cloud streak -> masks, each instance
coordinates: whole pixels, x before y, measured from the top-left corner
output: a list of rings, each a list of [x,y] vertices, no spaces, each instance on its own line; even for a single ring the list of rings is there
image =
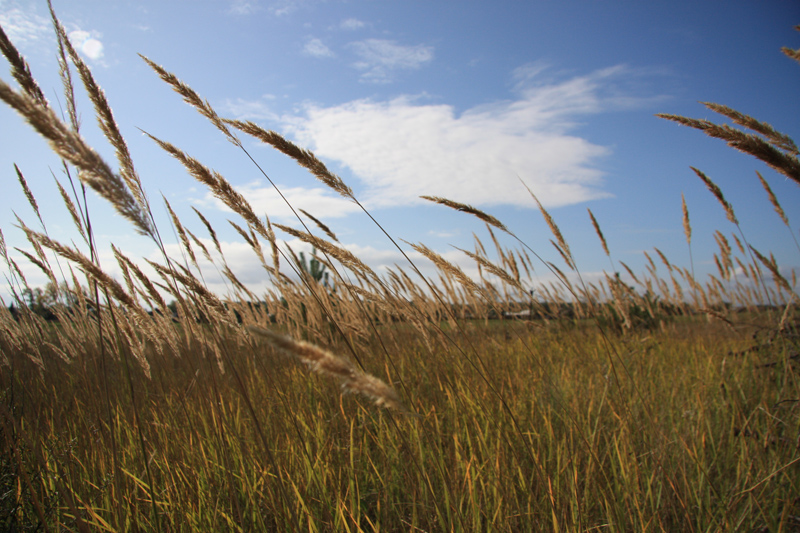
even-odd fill
[[[11,41],[17,46],[25,46],[36,42],[43,38],[52,35],[52,27],[49,20],[38,15],[24,11],[18,7],[6,8],[0,8],[0,24]]]
[[[377,83],[386,83],[391,81],[393,72],[399,70],[409,70],[418,69],[423,65],[432,61],[434,56],[433,47],[422,45],[405,46],[389,40],[375,39],[367,39],[362,41],[351,42],[348,46],[360,58],[352,67],[363,71],[361,77],[362,81]]]
[[[334,52],[319,39],[317,38],[312,38],[308,40],[303,49],[303,53],[312,57],[321,58],[327,58],[335,56]]]

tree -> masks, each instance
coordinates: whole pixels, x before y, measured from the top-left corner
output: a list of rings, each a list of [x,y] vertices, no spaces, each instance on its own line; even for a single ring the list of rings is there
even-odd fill
[[[319,261],[316,257],[317,252],[316,248],[312,248],[311,256],[309,261],[306,260],[304,252],[299,253],[300,258],[299,267],[313,279],[318,283],[322,284],[324,287],[329,288],[329,275],[326,269],[326,265]]]
[[[48,320],[55,320],[55,315],[52,310],[53,306],[59,301],[58,287],[49,281],[44,290],[39,287],[33,288],[27,287],[22,291],[21,295],[24,305],[31,311],[39,315]]]

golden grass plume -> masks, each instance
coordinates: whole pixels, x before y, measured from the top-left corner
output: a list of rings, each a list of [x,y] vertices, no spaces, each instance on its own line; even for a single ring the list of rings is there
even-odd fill
[[[406,413],[408,412],[401,402],[395,390],[380,379],[364,372],[348,361],[330,352],[308,342],[296,340],[255,325],[248,325],[247,330],[256,336],[266,339],[270,344],[307,365],[313,372],[335,378],[340,382],[342,389],[348,392],[361,394],[369,398],[378,406]]]

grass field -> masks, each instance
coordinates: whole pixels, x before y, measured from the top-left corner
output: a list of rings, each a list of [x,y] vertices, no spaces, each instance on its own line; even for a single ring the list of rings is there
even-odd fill
[[[225,297],[209,292],[199,275],[198,256],[222,256],[215,231],[202,214],[192,223],[171,217],[186,256],[178,261],[166,253],[151,207],[105,97],[54,17],[63,71],[72,73],[91,99],[103,131],[116,152],[119,168],[114,171],[77,133],[73,78],[64,74],[65,120],[48,105],[24,61],[3,33],[0,42],[20,89],[0,81],[0,97],[46,138],[69,170],[62,195],[76,225],[78,246],[53,241],[21,171],[17,174],[43,229],[21,224],[33,251],[18,250],[52,280],[45,292],[28,286],[19,264],[1,244],[15,306],[0,313],[0,530],[23,531],[800,531],[800,335],[794,277],[784,276],[772,256],[738,234],[717,233],[717,276],[696,280],[691,267],[676,266],[656,250],[667,277],[658,277],[654,260],[642,274],[619,262],[624,278],[612,273],[599,283],[584,283],[555,220],[541,207],[564,265],[545,262],[521,240],[515,250],[501,246],[495,234],[514,235],[502,222],[473,207],[441,198],[426,198],[486,228],[470,255],[482,274],[476,280],[421,243],[411,246],[437,266],[437,277],[423,277],[411,261],[380,275],[347,250],[313,213],[298,218],[297,229],[262,219],[224,178],[167,142],[153,139],[239,216],[240,233],[260,259],[273,288],[264,295],[252,295],[221,258],[215,262],[235,290]],[[122,279],[111,278],[100,263],[83,196],[66,191],[92,188],[163,251],[163,261],[149,264],[147,276],[137,260],[114,248]],[[794,142],[766,125],[722,106],[708,105],[739,127],[664,115],[668,119],[696,128],[762,160],[788,178],[800,184],[800,163]],[[154,71],[249,157],[237,134],[251,135],[294,159],[333,190],[360,206],[351,189],[309,152],[252,123],[227,120],[174,75],[146,59]],[[315,247],[312,258],[278,245],[276,229]],[[735,224],[737,217],[717,186],[696,170]],[[553,272],[558,282],[533,287],[533,266]],[[684,210],[684,231],[691,250],[691,224]],[[762,179],[776,210],[788,227],[779,203]],[[608,255],[602,230],[592,216],[594,230]],[[71,271],[52,268],[54,256]]]

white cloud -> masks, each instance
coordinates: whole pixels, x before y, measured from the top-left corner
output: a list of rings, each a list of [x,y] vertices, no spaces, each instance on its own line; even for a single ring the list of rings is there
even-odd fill
[[[104,54],[103,49],[103,45],[101,41],[93,36],[92,33],[82,30],[75,30],[68,33],[68,35],[70,40],[76,49],[88,58],[94,61],[102,60]]]
[[[419,98],[401,97],[388,101],[359,100],[332,107],[308,106],[303,117],[284,118],[286,128],[292,130],[299,144],[311,148],[320,159],[340,162],[367,186],[363,198],[373,207],[409,205],[420,202],[419,195],[435,195],[479,206],[498,205],[533,206],[533,201],[521,183],[521,178],[547,207],[567,205],[607,196],[601,189],[603,173],[596,168],[597,161],[610,153],[609,149],[592,143],[573,133],[576,117],[626,107],[637,101],[634,97],[621,95],[613,87],[631,73],[622,66],[564,80],[535,83],[534,68],[516,86],[518,98],[469,109],[459,115],[452,106],[419,103]]]
[[[328,48],[319,38],[311,38],[305,45],[303,51],[307,55],[319,58],[334,57],[335,55],[333,51]]]
[[[266,94],[261,96],[261,100],[250,101],[239,98],[235,100],[226,100],[221,107],[226,110],[238,120],[277,120],[278,116],[270,108],[266,101],[274,100],[275,96],[270,94]]]
[[[339,27],[344,30],[356,30],[364,27],[365,23],[362,21],[355,18],[348,18],[341,22]]]
[[[229,9],[229,13],[236,15],[247,15],[252,14],[262,9],[257,1],[243,0],[233,0]]]
[[[396,44],[394,41],[377,39],[368,39],[361,41],[353,42],[348,45],[361,59],[352,65],[357,69],[365,71],[360,78],[365,81],[384,83],[391,81],[391,72],[400,69],[416,69],[433,60],[433,47],[423,45],[405,46]]]
[[[52,28],[49,19],[40,16],[23,10],[18,7],[9,8],[4,5],[0,10],[0,26],[15,46],[20,47],[36,42],[48,35],[52,35]]]

